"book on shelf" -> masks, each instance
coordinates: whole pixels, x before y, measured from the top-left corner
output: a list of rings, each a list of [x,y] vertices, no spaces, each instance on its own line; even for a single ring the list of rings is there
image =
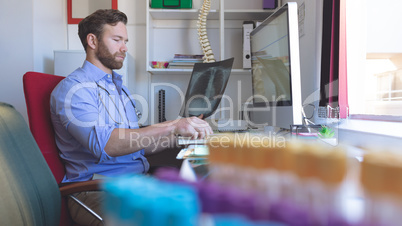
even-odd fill
[[[193,68],[196,62],[197,63],[202,63],[202,61],[171,61],[170,63],[169,61],[168,68]]]
[[[168,63],[170,64],[168,65],[173,66],[194,66],[195,63],[200,63],[198,62],[189,62],[191,61],[187,62],[175,62],[173,61]]]
[[[186,59],[201,59],[201,61],[204,55],[196,54],[174,54],[174,59],[179,59],[183,60]]]
[[[173,59],[173,60],[169,62],[194,62],[196,63],[201,62],[202,64],[203,60],[203,59],[186,58],[180,59],[175,59],[177,58]]]
[[[203,61],[204,60],[199,60],[190,59],[186,60],[173,60],[168,63],[175,64],[187,64],[202,63]]]
[[[174,65],[170,66],[169,64],[168,69],[193,69],[194,65]]]
[[[203,55],[193,54],[174,54],[174,56],[173,60],[170,61],[169,64],[168,68],[175,69],[191,69],[193,68],[195,63],[202,63],[203,61]]]

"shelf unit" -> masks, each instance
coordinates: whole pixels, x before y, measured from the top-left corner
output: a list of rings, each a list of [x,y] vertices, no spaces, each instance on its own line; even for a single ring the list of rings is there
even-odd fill
[[[174,74],[183,75],[191,75],[192,71],[192,69],[157,69],[151,68],[147,70],[149,71],[148,72],[153,75],[170,75]],[[232,75],[246,75],[251,73],[251,70],[249,69],[232,69],[231,74]]]
[[[146,49],[147,63],[146,67],[148,72],[152,74],[161,72],[161,70],[155,70],[150,67],[149,63],[154,60],[159,61],[168,61],[172,59],[174,54],[178,51],[192,51],[190,52],[183,52],[189,54],[202,54],[198,41],[198,37],[196,31],[196,23],[198,19],[199,9],[154,9],[149,7],[150,0],[147,0],[147,14],[146,23],[147,47]],[[212,8],[209,13],[207,23],[208,37],[210,40],[212,48],[217,60],[221,60],[232,57],[235,57],[234,69],[241,69],[241,51],[233,52],[230,50],[235,45],[229,46],[225,45],[228,39],[232,39],[231,35],[224,31],[234,30],[238,30],[237,33],[241,32],[242,22],[247,20],[262,21],[276,10],[262,10],[262,0],[246,1],[247,7],[252,7],[249,9],[244,9],[246,3],[237,4],[238,9],[236,9],[236,2],[240,2],[240,0],[220,0],[216,1],[212,0],[216,8]],[[159,40],[156,36],[160,34],[167,34],[161,30],[170,30],[173,32],[168,34],[174,36],[176,32],[179,35],[182,30],[183,36],[190,35],[185,41],[179,39],[176,43],[164,35]],[[241,35],[235,38],[236,44],[241,44]],[[225,4],[229,6],[234,8],[225,8]],[[179,46],[184,44],[184,47]],[[166,48],[167,44],[170,47]]]
[[[156,9],[150,8],[150,0],[147,0],[146,27],[146,34],[147,40],[146,53],[147,71],[149,75],[149,96],[151,105],[150,114],[151,123],[157,123],[157,115],[152,114],[158,110],[157,95],[158,90],[155,90],[155,84],[169,83],[175,86],[176,94],[166,91],[166,97],[170,99],[165,101],[171,106],[166,108],[166,119],[171,120],[176,118],[181,107],[180,96],[178,90],[185,94],[192,69],[155,69],[150,66],[150,61],[171,61],[175,53],[186,54],[203,54],[199,45],[196,25],[198,18],[199,8],[187,9]],[[222,60],[233,57],[235,58],[230,80],[226,90],[227,95],[237,95],[238,91],[229,89],[241,81],[244,89],[243,96],[237,98],[244,102],[251,94],[251,71],[247,69],[242,69],[242,27],[243,21],[253,20],[254,21],[262,21],[276,10],[262,10],[262,0],[245,1],[241,0],[212,0],[212,5],[207,20],[207,31],[209,40],[216,60]],[[202,6],[202,0],[193,0],[193,7],[197,7],[196,1]],[[229,117],[221,113],[221,117]],[[235,112],[239,108],[235,106]]]

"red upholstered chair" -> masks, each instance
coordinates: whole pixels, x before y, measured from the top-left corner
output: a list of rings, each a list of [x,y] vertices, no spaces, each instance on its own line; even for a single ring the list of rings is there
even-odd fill
[[[51,93],[55,87],[64,77],[54,75],[35,72],[27,72],[23,77],[23,84],[29,122],[29,126],[32,134],[42,153],[58,184],[60,184],[65,174],[64,164],[59,156],[59,151],[55,141],[55,136],[50,114],[50,97]],[[62,195],[71,194],[72,192],[76,192],[92,190],[99,190],[98,182],[94,181],[89,181],[88,183],[82,182],[60,188]],[[73,223],[68,212],[66,202],[66,198],[62,198],[60,225],[72,225]]]
[[[27,72],[23,77],[23,83],[25,96],[30,129],[35,139],[58,184],[61,182],[65,174],[64,166],[59,156],[59,152],[55,142],[53,127],[50,116],[50,94],[58,83],[65,77],[35,72]]]

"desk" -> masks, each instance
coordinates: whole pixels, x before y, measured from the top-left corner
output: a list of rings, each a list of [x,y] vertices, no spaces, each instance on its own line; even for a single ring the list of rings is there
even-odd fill
[[[166,166],[173,167],[178,169],[181,167],[183,160],[181,159],[176,159],[177,154],[178,154],[183,147],[181,146],[177,147],[169,148],[160,152],[156,154],[151,155],[147,155],[146,157],[150,165],[150,168],[153,168],[162,166]]]

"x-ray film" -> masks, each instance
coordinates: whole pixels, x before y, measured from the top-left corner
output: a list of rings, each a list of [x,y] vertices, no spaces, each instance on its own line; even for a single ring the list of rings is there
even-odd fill
[[[198,116],[202,114],[204,119],[210,116],[217,110],[220,103],[229,79],[234,59],[234,57],[223,61],[208,63],[195,63],[187,90],[184,102],[179,115],[183,117]]]

